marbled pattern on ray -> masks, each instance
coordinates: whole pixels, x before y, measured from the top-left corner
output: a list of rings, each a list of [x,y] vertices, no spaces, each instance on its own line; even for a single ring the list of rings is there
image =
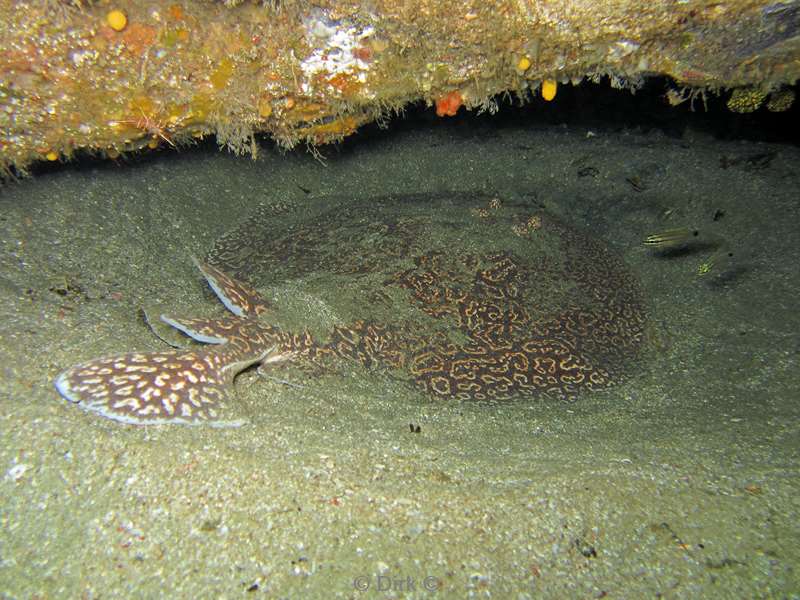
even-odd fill
[[[445,399],[504,399],[546,393],[570,400],[585,390],[603,389],[623,379],[636,360],[643,342],[646,317],[641,289],[621,261],[604,244],[550,216],[477,195],[447,194],[436,196],[396,196],[349,204],[346,200],[285,217],[295,220],[276,222],[274,213],[262,210],[216,242],[205,263],[194,261],[231,315],[217,319],[161,317],[163,321],[210,347],[193,350],[126,354],[81,364],[63,373],[55,384],[66,399],[109,418],[129,423],[222,423],[222,403],[229,398],[234,375],[248,366],[289,360],[319,366],[329,357],[352,359],[366,367],[385,368],[435,397]],[[257,318],[268,310],[266,301],[242,278],[257,282],[259,274],[270,283],[284,281],[311,282],[321,305],[334,317],[319,340],[304,329],[286,332]]]
[[[393,194],[359,200],[333,198],[278,216],[268,207],[257,208],[251,217],[217,240],[205,261],[222,271],[263,285],[292,280],[301,289],[310,283],[318,300],[335,317],[328,341],[306,352],[351,358],[366,366],[390,367],[403,380],[410,376],[427,393],[442,399],[503,399],[545,393],[572,400],[584,390],[604,389],[622,380],[636,363],[644,339],[645,309],[640,286],[619,258],[605,244],[526,203],[511,203],[474,192],[407,195]]]

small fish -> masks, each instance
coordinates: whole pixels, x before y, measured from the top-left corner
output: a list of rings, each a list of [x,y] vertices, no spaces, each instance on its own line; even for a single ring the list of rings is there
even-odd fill
[[[657,249],[669,249],[683,246],[690,242],[699,236],[699,231],[695,229],[685,227],[666,230],[647,236],[644,241],[644,246]]]
[[[55,381],[56,390],[67,400],[109,419],[137,425],[172,424],[196,425],[205,424],[220,427],[243,425],[243,420],[221,421],[221,410],[230,398],[234,376],[255,363],[262,365],[288,360],[294,355],[292,337],[277,328],[262,323],[256,318],[268,309],[266,303],[254,289],[219,270],[194,259],[196,264],[220,300],[233,315],[217,319],[181,319],[161,315],[161,320],[192,338],[210,346],[194,350],[173,350],[145,353],[130,353],[97,359],[77,365],[60,374]]]
[[[698,266],[697,274],[702,276],[714,271],[718,272],[723,271],[728,267],[728,263],[733,259],[734,253],[726,248],[723,248],[711,255],[711,256]]]
[[[670,250],[684,247],[693,242],[699,242],[700,246],[712,247],[716,248],[715,252],[697,267],[697,274],[702,276],[714,271],[718,272],[725,269],[727,265],[734,256],[727,241],[722,237],[704,232],[701,237],[699,230],[685,227],[667,230],[647,236],[644,241],[645,246],[658,250]]]

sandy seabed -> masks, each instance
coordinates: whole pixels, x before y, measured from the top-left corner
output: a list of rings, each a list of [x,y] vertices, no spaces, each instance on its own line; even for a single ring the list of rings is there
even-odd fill
[[[673,137],[658,131],[542,125],[494,126],[491,121],[462,119],[434,126],[404,127],[325,150],[325,166],[306,153],[282,154],[268,147],[255,162],[200,147],[112,164],[67,165],[3,187],[0,198],[0,594],[4,598],[210,597],[357,598],[361,597],[638,598],[800,598],[799,344],[800,152],[795,146],[720,140],[696,130]],[[66,367],[101,355],[163,348],[141,319],[140,308],[155,306],[183,316],[220,311],[191,262],[260,203],[278,201],[325,203],[344,194],[356,198],[386,194],[477,190],[545,210],[592,232],[620,253],[643,283],[649,315],[646,347],[639,372],[618,387],[570,403],[547,398],[495,404],[439,403],[380,374],[361,370],[309,379],[290,371],[267,380],[248,370],[236,380],[236,406],[251,422],[240,429],[125,426],[82,411],[58,397],[52,381]],[[683,252],[658,255],[641,245],[646,234],[687,225],[698,228],[700,242]],[[730,249],[705,276],[697,273],[721,239]]]

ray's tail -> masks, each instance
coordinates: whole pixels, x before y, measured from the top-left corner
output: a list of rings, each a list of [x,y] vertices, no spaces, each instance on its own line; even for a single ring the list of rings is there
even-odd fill
[[[226,371],[218,353],[213,348],[199,351],[167,351],[147,353],[130,353],[94,360],[74,366],[61,374],[55,381],[56,388],[63,397],[84,409],[120,422],[142,425],[170,423],[191,424],[210,424],[220,426],[240,426],[244,421],[219,421],[219,415],[230,394],[232,375]]]
[[[141,425],[176,423],[189,425],[238,426],[245,421],[220,421],[220,415],[231,394],[233,379],[238,372],[256,363],[271,363],[289,359],[292,353],[277,351],[272,339],[255,321],[256,317],[267,310],[266,303],[256,290],[213,267],[195,260],[196,264],[215,293],[232,315],[217,319],[181,319],[162,316],[163,321],[196,340],[213,346],[199,349],[123,354],[94,360],[74,366],[57,377],[55,387],[64,398],[86,410],[119,422]]]

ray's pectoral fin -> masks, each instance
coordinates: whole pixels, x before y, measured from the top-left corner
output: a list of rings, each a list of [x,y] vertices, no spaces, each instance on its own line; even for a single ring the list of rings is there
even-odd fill
[[[188,425],[208,425],[222,427],[240,426],[246,421],[220,421],[219,416],[223,404],[230,398],[234,372],[229,371],[226,364],[213,349],[196,352],[170,351],[146,353],[131,353],[98,359],[74,366],[61,374],[54,383],[60,395],[83,408],[119,422],[140,425],[152,425],[174,423]]]
[[[257,316],[268,310],[266,302],[255,289],[245,283],[235,279],[224,272],[193,257],[192,260],[205,277],[212,289],[226,308],[238,317]]]

